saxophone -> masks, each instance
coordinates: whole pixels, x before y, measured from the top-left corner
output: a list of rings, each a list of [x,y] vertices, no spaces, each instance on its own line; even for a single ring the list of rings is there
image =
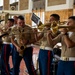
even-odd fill
[[[18,53],[20,54],[18,55],[23,56],[23,53],[26,48],[26,43],[28,42],[24,40],[26,39],[22,37],[25,37],[21,34],[20,33],[19,40],[19,45],[21,50],[22,51]]]
[[[23,56],[23,53],[26,47],[25,45],[20,45],[20,49],[23,51],[19,52],[19,56]]]

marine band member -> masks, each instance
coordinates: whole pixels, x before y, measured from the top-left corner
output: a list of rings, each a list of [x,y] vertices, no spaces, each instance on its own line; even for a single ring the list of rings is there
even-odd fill
[[[2,40],[3,42],[1,56],[1,75],[10,75],[10,70],[9,63],[9,59],[10,53],[13,48],[13,46],[11,42],[11,37],[8,35],[7,35],[3,37]],[[9,28],[13,26],[14,22],[14,20],[10,18],[11,19],[8,19],[7,23],[3,30],[0,32],[3,34],[7,32],[10,34],[10,31],[7,30],[11,29]]]
[[[34,36],[32,28],[25,24],[24,17],[20,15],[19,17],[18,15],[17,25],[12,29],[17,31],[14,33],[18,35],[16,35],[12,36],[12,39],[11,40],[13,44],[16,48],[17,49],[15,57],[15,63],[14,68],[13,75],[19,75],[19,71],[20,63],[22,59],[23,58],[25,62],[29,75],[36,75],[32,60],[32,57],[33,49],[30,44],[31,44],[31,41],[35,39]],[[14,40],[15,38],[16,40],[17,41]],[[22,47],[22,48],[21,49],[21,47]],[[23,50],[22,51],[22,49],[23,49]]]
[[[40,47],[39,56],[38,58],[39,64],[40,75],[50,75],[51,73],[51,65],[53,57],[53,52],[52,54],[53,49],[49,44],[48,38],[47,35],[47,31],[50,30],[50,26],[45,26],[45,27],[42,32],[43,33],[41,33],[37,35],[37,39],[38,41],[39,39],[41,43]],[[54,22],[52,21],[57,21],[57,23],[60,19],[59,15],[57,14],[51,14],[50,17],[50,23]],[[42,40],[40,40],[40,39],[41,39]]]
[[[68,19],[67,26],[71,26],[69,29],[69,32],[67,29],[63,28],[61,34],[59,34],[56,38],[52,39],[51,36],[51,32],[52,31],[48,32],[48,36],[49,38],[48,39],[51,46],[54,46],[56,43],[61,42],[62,45],[61,56],[60,60],[58,64],[57,75],[75,75],[75,16],[70,16]],[[73,25],[73,28],[70,28],[72,27]]]

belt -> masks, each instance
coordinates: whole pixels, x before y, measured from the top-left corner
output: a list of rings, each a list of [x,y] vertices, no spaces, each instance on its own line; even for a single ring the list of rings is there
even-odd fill
[[[26,47],[31,47],[31,45],[26,45]]]
[[[60,57],[60,60],[67,61],[75,61],[75,57]]]
[[[30,45],[33,47],[40,48],[38,45],[32,44]]]
[[[40,49],[43,49],[52,51],[53,49],[54,48],[48,47],[40,46]]]
[[[8,42],[7,42],[3,42],[3,44],[13,44]]]

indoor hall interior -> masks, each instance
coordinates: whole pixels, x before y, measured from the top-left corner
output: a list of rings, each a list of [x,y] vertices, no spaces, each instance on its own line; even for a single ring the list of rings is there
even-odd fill
[[[24,22],[25,20],[25,23],[33,29],[37,29],[38,30],[37,34],[41,32],[42,32],[39,27],[39,22],[43,23],[41,24],[42,30],[45,26],[45,24],[49,23],[50,15],[54,14],[58,14],[60,17],[60,21],[59,26],[60,24],[62,25],[66,25],[69,17],[71,16],[75,16],[75,0],[0,0],[0,28],[6,27],[5,26],[9,18],[13,18],[15,16],[19,17],[17,16],[21,15],[25,18]],[[53,57],[51,71],[52,74],[50,75],[57,75],[56,72],[57,74],[58,63],[60,59],[62,47],[62,44],[61,43],[57,43],[54,47],[54,48],[58,48],[61,49],[57,51],[57,50],[54,51],[55,57]],[[40,75],[39,68],[38,58],[40,49],[40,43],[41,39],[40,41],[36,42],[38,43],[32,44],[33,48],[33,55],[32,57],[35,70],[36,71],[38,75]],[[29,75],[24,60],[22,60],[20,64],[19,75]],[[13,68],[12,58],[12,54],[10,54],[9,61],[9,63],[11,70],[10,72],[12,72]],[[0,42],[1,43],[0,46],[1,44],[0,48],[1,46],[0,51],[0,66],[1,64],[1,58],[2,48],[1,50],[2,46],[2,43]],[[4,36],[2,37],[0,37],[0,39],[2,42],[2,39]],[[57,27],[56,33],[59,29]],[[0,74],[1,72],[1,65],[0,67]],[[32,20],[32,15],[34,16],[33,18]],[[0,35],[1,36],[1,32],[0,31]],[[33,15],[37,15],[35,16]],[[43,57],[42,59],[44,59]]]

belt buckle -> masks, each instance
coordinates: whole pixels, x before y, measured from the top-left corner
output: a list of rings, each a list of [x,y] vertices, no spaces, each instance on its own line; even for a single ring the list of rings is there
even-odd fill
[[[42,46],[41,45],[41,49],[44,49],[46,47]]]
[[[69,61],[69,58],[65,57],[63,57],[64,62],[65,61]]]

